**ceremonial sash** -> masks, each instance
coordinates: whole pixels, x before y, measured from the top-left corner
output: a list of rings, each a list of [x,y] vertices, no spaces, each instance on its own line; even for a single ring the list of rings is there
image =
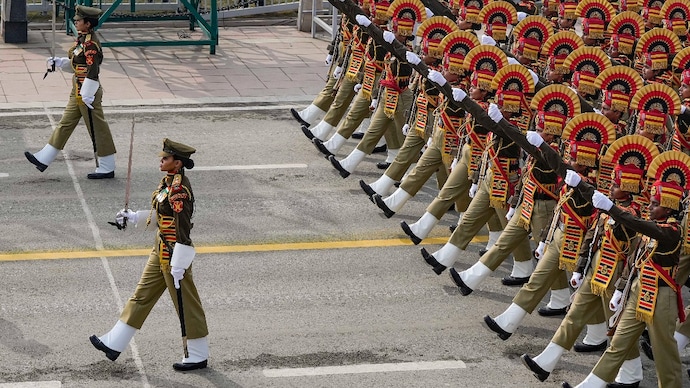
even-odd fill
[[[159,238],[159,260],[161,265],[169,265],[170,253],[166,246],[166,241],[168,246],[174,246],[176,239],[176,231],[174,217],[164,216],[158,214],[158,227],[160,235]],[[162,241],[161,237],[166,238]]]
[[[528,230],[530,230],[531,218],[534,208],[534,193],[541,193],[546,194],[555,200],[558,200],[558,196],[553,192],[556,187],[556,184],[544,185],[536,179],[531,168],[529,168],[529,173],[526,178],[522,193],[523,195],[520,217],[518,221],[518,224]]]
[[[426,134],[426,126],[428,118],[428,101],[424,92],[419,93],[415,102],[417,107],[416,111],[415,122],[415,129],[420,137],[424,138]]]
[[[444,108],[440,116],[440,120],[444,133],[444,141],[442,153],[442,160],[446,166],[450,166],[454,157],[457,155],[460,147],[461,130],[463,122],[463,117],[459,116],[450,116]]]
[[[600,296],[604,295],[613,277],[618,262],[625,260],[622,244],[617,240],[613,234],[613,227],[607,222],[605,222],[604,229],[604,234],[599,251],[599,259],[594,270],[590,285],[593,293]]]
[[[394,117],[398,103],[400,92],[390,87],[385,87],[384,92],[384,113],[387,117],[391,119]]]
[[[493,173],[492,181],[490,183],[490,207],[497,208],[505,208],[507,200],[512,193],[515,185],[510,182],[508,173],[510,172],[510,165],[518,160],[504,157],[499,157],[493,147],[489,145],[488,150],[489,157],[492,161],[491,169]]]
[[[690,142],[685,134],[681,134],[676,125],[676,129],[673,136],[672,143],[673,150],[677,151],[686,152],[690,151]]]
[[[364,61],[364,48],[357,44],[353,43],[353,48],[351,52],[347,70],[346,72],[346,76],[351,82],[356,82],[361,68]]]
[[[480,170],[484,151],[486,147],[488,134],[479,134],[472,130],[468,134],[470,141],[470,159],[468,169],[468,177],[472,177],[474,173]]]
[[[658,277],[664,281],[674,292],[676,294],[677,300],[678,318],[681,323],[685,321],[686,317],[684,311],[683,301],[681,294],[680,285],[676,283],[674,277],[666,270],[658,264],[650,260],[652,266],[656,272]]]
[[[366,60],[364,67],[364,75],[362,83],[362,87],[361,91],[366,98],[371,99],[373,89],[374,89],[377,74],[381,72],[382,68],[376,64],[373,60]]]
[[[589,228],[592,217],[582,217],[578,215],[567,200],[561,207],[562,211],[561,216],[561,221],[564,227],[563,233],[564,237],[562,242],[560,251],[559,268],[571,271],[575,270],[584,235]]]

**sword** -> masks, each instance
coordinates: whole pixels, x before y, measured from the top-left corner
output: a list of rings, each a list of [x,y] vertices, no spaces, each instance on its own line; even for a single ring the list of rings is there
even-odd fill
[[[95,161],[96,167],[98,169],[99,165],[97,153],[97,146],[95,136],[95,131],[93,123],[92,110],[92,109],[87,106],[86,106],[88,114],[89,124],[90,133],[92,142]]]
[[[55,41],[56,37],[55,33],[56,29],[56,20],[57,0],[53,0],[52,15],[52,35],[51,54],[51,58],[53,59],[51,67],[47,68],[45,73],[42,79],[45,79],[49,72],[55,72]]]
[[[129,209],[129,202],[131,187],[132,158],[133,154],[134,128],[135,130],[135,117],[133,114],[132,119],[132,123],[130,137],[129,154],[128,161],[127,176],[125,190],[125,202],[124,209],[127,210]],[[122,223],[122,224],[115,222],[109,222],[109,224],[116,226],[120,230],[126,229],[127,223],[127,217],[124,217]]]

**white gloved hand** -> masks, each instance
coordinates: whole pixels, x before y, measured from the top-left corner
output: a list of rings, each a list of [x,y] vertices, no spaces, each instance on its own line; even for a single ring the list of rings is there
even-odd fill
[[[413,65],[417,65],[421,62],[421,58],[419,58],[419,56],[414,53],[410,51],[406,51],[406,58],[407,62]]]
[[[355,85],[353,89],[356,92],[354,93],[359,93],[359,92],[362,88],[362,84],[359,83]]]
[[[171,274],[173,278],[175,288],[178,289],[180,288],[180,282],[184,277],[185,270],[184,268],[174,267],[175,266],[171,267]]]
[[[511,206],[506,214],[505,218],[509,221],[510,221],[513,216],[515,212],[515,208]]]
[[[467,95],[465,91],[459,88],[452,88],[452,92],[453,98],[455,101],[460,102],[464,100]]]
[[[428,19],[432,17],[433,15],[434,17],[434,15],[433,11],[426,7],[425,6],[426,18]]]
[[[566,176],[564,180],[567,185],[571,187],[577,187],[577,185],[581,182],[581,178],[579,174],[572,170],[568,169],[566,172]]]
[[[474,198],[478,190],[478,184],[474,183],[473,183],[470,188],[468,193],[470,198]]]
[[[495,122],[497,123],[501,121],[502,118],[503,120],[503,115],[498,106],[492,102],[489,106],[488,110],[488,114],[491,119]]]
[[[592,204],[595,208],[600,209],[605,211],[609,211],[613,206],[613,202],[605,195],[597,190],[595,190],[592,199]]]
[[[581,273],[577,272],[573,272],[573,274],[570,280],[570,285],[575,289],[579,288],[581,285],[583,281],[583,277]]]
[[[481,39],[481,44],[483,45],[487,45],[496,46],[497,44],[497,42],[491,36],[487,35],[483,35]]]
[[[517,12],[517,16],[518,22],[519,22],[525,19],[528,15],[524,12]]]
[[[682,114],[684,114],[687,109],[685,105],[681,105],[680,112]]]
[[[70,63],[70,59],[67,57],[48,57],[46,61],[47,62],[47,66],[52,68],[53,64],[54,64],[56,68],[61,68],[66,65]]]
[[[338,79],[341,77],[343,70],[343,68],[339,66],[335,66],[337,67],[334,69],[332,74],[334,79]]]
[[[81,86],[80,90],[80,94],[82,98],[82,101],[88,108],[93,109],[92,105],[95,99],[95,95],[100,85],[98,81],[93,80],[89,78],[85,78]]]
[[[441,86],[445,85],[447,81],[443,75],[439,72],[434,70],[429,70],[428,74],[427,79]]]
[[[376,110],[376,109],[378,105],[378,99],[372,99],[369,109],[372,111]]]
[[[325,60],[325,65],[329,65],[333,62],[332,61],[333,56],[330,54],[328,54]]]
[[[133,211],[130,209],[123,209],[117,213],[115,218],[117,223],[122,226],[124,225],[124,219],[127,218],[127,221],[131,223],[136,225],[138,222],[138,216],[137,212]]]
[[[454,158],[451,164],[450,169],[452,172],[457,165],[458,161],[458,159],[457,158]]]
[[[540,240],[539,244],[534,253],[536,259],[538,260],[542,258],[544,254],[544,251],[546,246],[544,242]]]
[[[533,71],[528,69],[533,79],[535,85],[537,85],[539,82],[539,77],[536,72]]]
[[[371,20],[367,17],[365,15],[359,14],[355,18],[358,24],[364,27],[368,27],[371,23]]]
[[[622,308],[622,299],[623,295],[621,291],[620,290],[616,290],[613,296],[610,301],[609,306],[610,310],[614,312],[616,312]]]
[[[516,59],[512,57],[508,57],[508,63],[511,64],[520,64],[520,62]]]
[[[540,134],[535,131],[528,131],[525,136],[526,136],[527,142],[536,147],[540,147],[543,143],[544,141]]]
[[[405,136],[409,135],[410,125],[406,123],[402,128],[402,134]]]
[[[383,38],[387,43],[392,44],[392,43],[395,39],[395,34],[389,31],[384,31],[383,34]]]

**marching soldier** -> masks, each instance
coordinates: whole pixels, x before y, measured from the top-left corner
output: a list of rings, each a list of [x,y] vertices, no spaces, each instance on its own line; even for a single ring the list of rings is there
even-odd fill
[[[370,185],[363,180],[358,182],[369,198],[375,193],[382,196],[387,195],[396,182],[401,180],[403,176],[410,166],[419,159],[421,150],[427,142],[433,131],[435,120],[434,111],[438,106],[441,99],[439,90],[425,78],[418,74],[414,82],[414,89],[417,93],[412,111],[408,115],[408,121],[403,127],[403,131],[407,128],[405,140],[393,163],[388,167],[382,176]],[[438,70],[443,58],[443,52],[440,45],[444,37],[455,31],[459,31],[456,25],[448,18],[441,16],[433,16],[422,23],[417,30],[417,36],[422,37],[422,47],[423,59],[419,58],[409,50],[406,54],[410,63],[417,64],[422,61],[431,62],[428,66],[433,69]],[[445,178],[439,180],[439,185],[443,182]]]
[[[436,252],[430,253],[423,247],[421,251],[422,257],[432,268],[436,274],[441,274],[446,268],[451,267],[475,235],[495,213],[504,228],[507,223],[508,199],[514,194],[514,190],[520,178],[520,169],[519,162],[521,155],[521,148],[511,140],[492,134],[488,141],[480,174],[470,188],[469,194],[472,200],[458,227],[453,233],[447,243]],[[499,70],[492,80],[492,87],[496,89],[498,104],[521,130],[526,130],[531,120],[531,113],[525,94],[534,93],[534,87],[538,77],[519,64],[511,64]],[[532,258],[529,240],[525,239],[513,253],[516,261],[526,261]]]
[[[346,49],[350,51],[348,57],[342,59],[348,61],[336,67],[333,73],[334,81],[331,90],[331,94],[335,93],[321,121],[313,127],[303,124],[302,131],[313,142],[313,138],[324,139],[338,124],[346,112],[355,96],[356,92],[354,88],[361,80],[361,73],[364,62],[364,57],[366,46],[369,36],[366,31],[358,25],[351,25],[350,46]],[[369,7],[364,7],[368,13]]]
[[[45,171],[64,147],[79,122],[83,118],[90,136],[97,159],[97,169],[92,173],[87,174],[87,179],[103,179],[114,178],[116,150],[108,124],[105,120],[102,104],[103,91],[99,81],[100,66],[103,59],[102,48],[94,30],[99,24],[98,16],[102,13],[101,9],[78,5],[75,10],[74,23],[78,33],[77,42],[68,50],[68,57],[56,57],[48,59],[49,67],[67,68],[74,73],[72,89],[69,100],[62,117],[44,148],[33,154],[27,151],[23,154],[41,172]]]
[[[489,131],[476,123],[472,115],[466,115],[466,140],[462,148],[461,154],[456,160],[447,180],[443,187],[418,221],[409,225],[404,220],[400,224],[402,229],[410,238],[415,245],[419,244],[455,202],[457,212],[464,212],[469,204],[469,190],[475,174],[479,174],[479,167],[482,162],[482,156],[487,145],[487,138]],[[477,102],[484,109],[488,109],[490,99],[494,97],[495,91],[492,87],[493,77],[498,70],[509,63],[505,54],[495,46],[481,45],[471,50],[463,61],[462,66],[467,72],[472,71],[469,93],[470,98]],[[495,242],[502,228],[496,217],[488,220],[489,230],[489,240]]]
[[[366,118],[370,117],[372,110],[375,110],[378,104],[378,93],[380,77],[384,67],[384,60],[387,53],[383,46],[375,41],[372,36],[368,38],[364,54],[364,63],[361,78],[361,82],[355,85],[357,94],[352,102],[345,118],[338,125],[337,131],[324,143],[319,137],[315,137],[311,140],[322,153],[324,147],[330,154],[335,154]],[[388,10],[390,3],[384,0],[370,2],[372,8],[371,17],[367,17],[363,15],[357,15],[356,21],[363,30],[368,30],[372,22],[381,27],[385,26],[389,20]],[[349,76],[353,76],[355,67],[350,63]],[[308,136],[313,135],[310,131],[304,133]]]
[[[533,358],[526,354],[521,355],[522,361],[540,381],[544,381],[555,368],[562,355],[574,345],[577,352],[579,344],[574,344],[578,336],[587,323],[592,320],[603,322],[603,332],[599,339],[593,339],[598,345],[590,347],[602,350],[607,346],[607,322],[613,314],[608,307],[617,282],[629,257],[633,255],[637,241],[635,232],[618,223],[606,213],[600,213],[592,228],[588,232],[580,251],[578,263],[571,280],[571,285],[577,290],[568,312],[547,347],[537,356]],[[610,189],[611,197],[619,208],[637,217],[640,217],[640,210],[646,200],[639,196],[645,182],[644,173],[655,157],[659,155],[657,148],[650,140],[638,135],[630,135],[613,143],[602,159],[602,163],[610,163],[614,165]],[[638,349],[634,348],[624,362],[616,382],[622,384],[638,384],[642,379],[642,367]],[[580,179],[574,172],[567,170],[565,182],[571,187],[579,187]]]
[[[355,34],[353,30],[354,26],[352,22],[343,14],[340,20],[338,32],[334,35],[333,40],[328,47],[328,53],[325,64],[330,66],[327,83],[309,106],[299,112],[293,108],[290,109],[291,114],[299,124],[308,127],[318,118],[326,114],[335,97],[336,86],[341,75],[350,45]],[[335,53],[336,57],[332,57]]]
[[[614,64],[618,64],[630,67],[635,67],[634,49],[638,39],[645,32],[644,25],[644,20],[640,15],[630,11],[624,11],[612,18],[607,28],[607,32],[610,36],[609,42],[606,51]]]
[[[674,55],[682,50],[682,45],[677,35],[669,30],[660,28],[654,28],[641,36],[636,46],[635,55],[637,59],[635,68],[639,71],[646,83],[659,83],[678,89],[679,81],[671,68],[671,60]]]
[[[506,216],[510,216],[507,225],[495,245],[476,263],[467,270],[460,272],[451,267],[449,274],[459,288],[462,295],[468,295],[475,289],[525,240],[529,238],[530,233],[537,239],[544,229],[548,229],[558,198],[558,176],[545,159],[529,156],[522,183],[522,190],[517,191],[520,203],[512,205]],[[550,85],[540,90],[531,101],[531,108],[536,111],[536,131],[546,143],[558,149],[559,139],[567,122],[580,113],[580,101],[575,93],[563,85]],[[522,285],[528,281],[533,269],[532,260],[530,256],[526,261],[515,260],[512,273],[502,281],[507,285]],[[555,288],[552,292],[558,292],[567,285],[561,284],[559,288]],[[527,143],[523,147],[534,147]]]
[[[630,99],[645,85],[640,75],[631,68],[626,66],[618,65],[606,69],[599,74],[595,80],[594,85],[595,88],[602,91],[601,113],[609,119],[616,127],[617,138],[620,138],[629,133],[628,124],[626,120],[630,115]],[[602,176],[608,176],[607,172],[602,172]]]
[[[501,339],[506,340],[514,333],[524,317],[535,309],[554,282],[558,282],[566,276],[565,271],[574,271],[585,233],[593,223],[593,208],[583,195],[564,186],[560,192],[558,202],[551,225],[546,232],[546,236],[539,244],[536,255],[539,261],[528,282],[521,289],[513,299],[513,303],[495,319],[488,315],[483,318],[489,329],[495,332]],[[578,115],[568,123],[563,132],[563,138],[567,139],[570,156],[570,167],[592,183],[596,178],[596,169],[601,149],[615,140],[615,126],[603,116],[591,112]],[[527,140],[543,152],[556,154],[540,137],[528,134]],[[561,303],[565,308],[569,303],[570,293],[568,288],[558,293],[555,301],[553,290],[551,301]],[[560,162],[551,165],[561,176],[565,176],[566,163]]]
[[[585,46],[575,50],[567,56],[563,66],[569,68],[572,73],[571,83],[577,94],[595,108],[599,107],[601,91],[595,88],[595,81],[598,75],[605,69],[612,67],[611,59],[599,48]]]
[[[545,70],[545,78],[552,84],[562,84],[567,86],[570,82],[571,74],[570,69],[564,66],[565,60],[570,53],[579,48],[584,46],[582,39],[575,33],[571,31],[559,31],[548,39],[544,44],[541,51],[541,55],[546,63]]]
[[[417,163],[395,192],[385,198],[377,194],[372,194],[372,200],[385,214],[389,218],[402,208],[406,202],[416,194],[433,174],[440,169],[447,173],[453,160],[457,156],[461,147],[460,141],[464,137],[465,121],[465,111],[451,104],[447,98],[442,101],[437,109],[431,143],[424,152]],[[458,31],[445,36],[438,49],[443,50],[444,58],[443,73],[435,71],[429,71],[428,79],[438,84],[448,82],[452,85],[466,84],[467,74],[462,66],[467,55],[473,48],[477,47],[479,42],[473,34],[465,31]]]
[[[178,314],[183,310],[183,316],[186,329],[188,352],[180,362],[172,364],[175,370],[184,371],[206,368],[209,351],[207,336],[208,330],[205,316],[195,284],[191,265],[195,255],[195,250],[190,237],[195,200],[190,182],[185,173],[185,169],[192,169],[194,165],[191,155],[197,150],[189,146],[165,139],[160,157],[160,170],[166,173],[152,196],[152,210],[136,211],[125,209],[117,213],[116,219],[119,225],[144,223],[149,224],[153,216],[156,220],[158,237],[133,296],[127,301],[118,321],[109,332],[99,337],[93,335],[89,338],[95,348],[105,353],[108,359],[115,361],[126,348],[136,332],[141,328],[149,314],[166,289],[170,294]],[[177,298],[173,297],[177,293]]]
[[[615,10],[608,0],[585,0],[578,3],[576,10],[576,16],[580,18],[582,29],[582,38],[586,46],[596,47],[600,47],[605,43],[604,34],[610,21],[616,14]]]
[[[385,62],[385,78],[380,80],[382,104],[376,108],[369,128],[355,149],[343,161],[338,161],[334,155],[329,155],[329,161],[344,179],[354,171],[365,156],[371,154],[380,138],[385,135],[388,149],[388,158],[386,162],[390,163],[398,152],[404,140],[401,132],[405,122],[405,110],[410,108],[412,104],[412,91],[408,88],[413,69],[408,62],[398,60],[388,52]],[[388,31],[384,32],[384,40],[390,44],[396,39],[404,44],[414,38],[413,31],[415,23],[422,23],[427,17],[425,6],[418,0],[394,0],[388,10],[388,15],[392,17],[392,32]]]
[[[650,201],[648,219],[636,217],[617,206],[604,194],[595,190],[591,200],[595,207],[605,212],[618,223],[641,234],[641,240],[635,256],[631,257],[629,271],[625,283],[617,285],[609,307],[614,311],[620,311],[616,330],[610,345],[591,372],[578,387],[604,387],[612,380],[632,349],[637,346],[637,340],[646,327],[652,343],[665,351],[655,354],[655,363],[659,387],[680,387],[682,383],[682,367],[674,335],[676,319],[684,320],[680,287],[674,280],[679,262],[679,257],[682,245],[682,233],[679,217],[682,211],[681,203],[690,185],[690,157],[677,151],[666,151],[655,158],[646,175],[655,181],[649,188]],[[569,383],[563,382],[563,388],[571,387]]]

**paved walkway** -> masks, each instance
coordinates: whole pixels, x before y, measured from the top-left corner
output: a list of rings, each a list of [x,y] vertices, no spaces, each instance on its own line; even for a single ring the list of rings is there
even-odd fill
[[[104,105],[152,105],[278,101],[309,101],[323,88],[328,69],[324,62],[328,37],[313,39],[310,33],[301,32],[293,25],[247,25],[232,27],[221,27],[215,55],[209,54],[209,46],[125,47],[104,48],[105,59],[102,66],[101,80],[104,91]],[[42,107],[61,107],[66,104],[71,85],[71,73],[58,71],[43,78],[45,71],[45,59],[50,56],[52,34],[51,30],[30,30],[27,44],[14,44],[0,43],[0,110]],[[191,32],[182,28],[161,27],[142,29],[115,28],[106,25],[99,33],[102,41],[152,40],[158,37],[163,40],[178,40],[178,32],[189,32],[193,40],[206,38],[200,31]],[[60,31],[56,33],[56,56],[64,56],[74,38]]]

